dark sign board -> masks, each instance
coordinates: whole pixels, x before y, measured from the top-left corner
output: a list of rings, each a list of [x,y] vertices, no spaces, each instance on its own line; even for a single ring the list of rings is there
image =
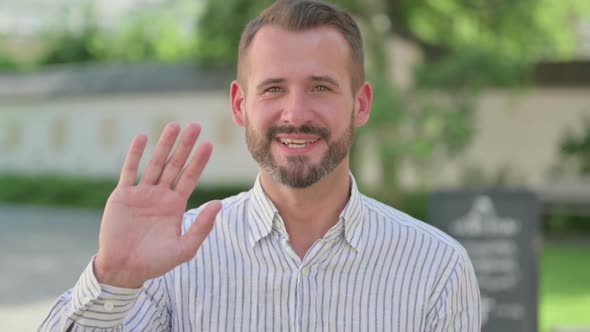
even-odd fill
[[[430,198],[428,214],[429,222],[452,236],[465,247],[474,265],[481,293],[482,332],[537,332],[538,274],[538,260],[540,245],[539,223],[540,213],[540,205],[535,195],[525,191],[511,191],[492,190],[479,192],[451,191],[433,193]]]

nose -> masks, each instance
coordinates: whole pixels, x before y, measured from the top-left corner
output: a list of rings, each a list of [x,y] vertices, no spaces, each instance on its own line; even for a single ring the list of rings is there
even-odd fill
[[[281,113],[281,122],[295,126],[300,126],[309,123],[311,119],[312,113],[306,100],[305,95],[303,91],[291,91],[287,96],[285,104],[283,109]]]

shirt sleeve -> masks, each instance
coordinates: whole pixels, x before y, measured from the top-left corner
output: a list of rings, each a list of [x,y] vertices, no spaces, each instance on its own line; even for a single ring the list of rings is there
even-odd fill
[[[449,272],[444,274],[446,280],[436,296],[436,300],[431,307],[427,315],[427,322],[426,331],[435,332],[481,332],[480,292],[473,266],[465,250],[462,250],[458,256]]]
[[[166,290],[164,277],[148,280],[142,288],[136,289],[120,288],[98,283],[93,270],[94,257],[82,274],[75,287],[60,296],[38,330],[51,332],[64,331],[93,331],[100,332],[123,331],[143,331],[147,330],[170,331],[170,316],[168,296]]]

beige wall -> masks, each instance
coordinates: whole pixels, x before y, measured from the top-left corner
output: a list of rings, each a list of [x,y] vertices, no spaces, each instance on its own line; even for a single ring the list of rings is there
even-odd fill
[[[143,132],[149,135],[148,155],[165,122],[174,120],[184,124],[194,120],[203,124],[203,138],[212,141],[215,147],[212,159],[203,177],[204,183],[251,183],[257,171],[244,143],[244,131],[232,123],[227,92],[219,91],[210,93],[180,93],[94,96],[70,98],[49,98],[3,102],[0,106],[0,172],[16,171],[28,174],[51,172],[55,173],[98,176],[117,176],[129,143],[136,133]],[[486,178],[491,178],[506,167],[512,180],[519,184],[535,187],[545,184],[551,169],[559,159],[558,142],[568,127],[580,129],[583,116],[590,117],[590,88],[535,88],[513,94],[502,91],[489,91],[481,97],[476,114],[476,134],[472,143],[460,158],[438,164],[431,180],[436,187],[458,186],[463,182],[463,172],[468,166],[480,169]],[[404,182],[410,186],[416,183],[416,177],[410,168],[404,172]],[[380,171],[373,165],[368,165],[367,170]]]
[[[479,102],[476,114],[476,133],[472,143],[458,161],[450,162],[443,166],[437,182],[442,185],[458,184],[461,170],[470,165],[481,169],[486,176],[492,177],[506,167],[512,180],[519,184],[535,187],[541,186],[549,180],[551,170],[559,160],[559,142],[568,128],[579,131],[583,130],[582,121],[584,117],[590,118],[590,87],[586,88],[534,88],[515,93],[508,93],[504,91],[489,91],[483,94]]]
[[[202,126],[202,138],[214,143],[214,153],[202,179],[204,183],[252,183],[257,171],[257,166],[251,159],[244,142],[243,130],[233,125],[227,92],[221,91],[212,93],[170,94],[154,94],[65,98],[46,98],[27,101],[19,100],[0,104],[0,172],[15,171],[26,174],[45,173],[92,176],[117,176],[129,144],[135,134],[141,132],[147,134],[149,139],[146,154],[150,155],[162,128],[169,121],[176,121],[184,125],[190,122],[200,122]],[[142,166],[148,161],[144,158]]]

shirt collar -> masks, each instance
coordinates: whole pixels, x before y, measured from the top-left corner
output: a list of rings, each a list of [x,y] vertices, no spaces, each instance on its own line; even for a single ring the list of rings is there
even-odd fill
[[[275,217],[278,217],[278,210],[264,191],[261,184],[260,175],[258,175],[253,187],[250,191],[250,203],[248,209],[248,220],[250,228],[250,240],[252,247],[261,239],[269,235],[271,232]]]
[[[278,210],[263,190],[260,179],[260,175],[258,175],[253,187],[250,191],[250,203],[248,209],[248,221],[250,228],[250,242],[253,247],[260,240],[270,234],[274,225],[280,231],[286,231],[279,215]],[[337,238],[343,234],[348,244],[358,251],[361,243],[361,223],[364,213],[364,207],[362,203],[362,196],[359,191],[354,176],[350,172],[349,174],[351,181],[350,197],[341,214],[338,223],[327,232],[325,238],[329,240]]]
[[[345,238],[349,244],[357,251],[359,250],[361,243],[361,230],[362,220],[365,213],[362,196],[358,189],[357,183],[352,173],[349,173],[351,184],[351,191],[349,200],[341,213],[340,217],[339,224],[343,224],[344,228],[343,230]]]

